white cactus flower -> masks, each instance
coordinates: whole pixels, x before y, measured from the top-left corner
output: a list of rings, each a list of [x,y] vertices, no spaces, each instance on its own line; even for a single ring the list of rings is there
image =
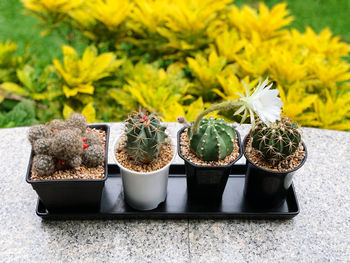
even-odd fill
[[[244,111],[242,122],[246,119],[248,112],[250,116],[252,125],[255,126],[255,120],[254,113],[256,113],[261,120],[268,126],[273,122],[280,120],[281,116],[281,108],[283,104],[281,100],[278,96],[279,91],[276,89],[270,90],[273,84],[267,86],[268,82],[268,78],[266,78],[264,82],[259,81],[259,83],[252,94],[250,94],[250,90],[248,86],[243,82],[242,82],[246,90],[246,96],[240,93],[238,94],[241,96],[240,101],[242,105],[234,114],[239,114]]]

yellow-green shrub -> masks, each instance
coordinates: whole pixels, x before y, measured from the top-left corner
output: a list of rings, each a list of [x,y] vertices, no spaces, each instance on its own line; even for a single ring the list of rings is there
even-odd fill
[[[243,81],[249,86],[254,86],[259,79],[269,76],[279,90],[284,106],[284,114],[307,126],[336,129],[350,130],[349,106],[350,102],[350,81],[349,64],[343,57],[349,55],[350,45],[342,41],[327,28],[318,34],[308,27],[303,33],[293,29],[285,29],[293,19],[285,4],[278,4],[270,9],[261,3],[257,9],[246,5],[240,8],[232,4],[232,0],[144,0],[124,1],[102,0],[22,0],[27,10],[55,28],[63,24],[67,25],[84,37],[97,48],[88,48],[81,60],[72,48],[64,47],[64,63],[54,62],[58,79],[56,88],[62,92],[62,96],[57,100],[66,115],[72,110],[81,110],[99,120],[120,120],[128,112],[141,106],[151,111],[158,111],[165,120],[175,121],[176,113],[185,115],[191,120],[197,110],[221,99],[237,99],[237,92],[243,92]],[[122,56],[122,60],[115,59]],[[96,109],[95,115],[91,113]]]
[[[167,113],[174,107],[179,107],[179,105],[188,99],[193,98],[189,95],[185,96],[190,85],[187,80],[183,77],[183,73],[180,67],[176,64],[169,66],[167,70],[162,69],[154,64],[147,64],[139,63],[136,65],[131,67],[130,70],[132,73],[126,80],[126,84],[120,89],[110,89],[109,92],[116,102],[121,105],[124,111],[123,114],[123,118],[131,111],[141,106],[151,112],[158,112],[164,121],[170,121],[174,119],[169,119]]]
[[[96,113],[93,105],[97,106],[102,103],[101,99],[105,99],[105,95],[101,95],[99,99],[93,97],[98,93],[98,88],[101,88],[100,84],[102,80],[113,75],[121,64],[121,60],[117,60],[115,55],[113,53],[109,52],[98,55],[97,50],[93,45],[86,48],[81,58],[80,58],[75,50],[69,46],[63,46],[62,49],[64,57],[63,64],[57,59],[53,61],[56,73],[59,79],[59,87],[66,99],[63,105],[63,114],[65,117],[69,116],[71,112],[78,111],[85,112],[88,119],[91,122],[96,120]]]
[[[10,41],[5,41],[7,42],[0,42],[0,84],[1,82],[12,81],[17,81],[16,70],[19,69],[23,68],[24,64],[26,63],[28,59],[26,56],[22,56],[16,55],[17,48],[16,44]]]

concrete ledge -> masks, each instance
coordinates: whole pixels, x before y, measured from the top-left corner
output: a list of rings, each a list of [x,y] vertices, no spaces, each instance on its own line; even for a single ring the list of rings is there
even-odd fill
[[[24,180],[30,152],[30,146],[26,138],[27,128],[0,129],[0,262],[7,262],[283,262],[348,262],[350,255],[350,174],[349,170],[350,160],[350,133],[309,128],[303,128],[303,139],[308,148],[308,161],[295,175],[294,183],[301,209],[300,214],[291,220],[283,221],[225,220],[218,221],[210,220],[174,220],[162,221],[148,220],[94,221],[43,221],[35,215],[36,194]],[[111,151],[115,139],[121,131],[122,127],[120,123],[111,123]],[[175,123],[167,123],[174,141],[180,125]],[[238,129],[242,137],[248,132],[250,126],[244,125]],[[176,158],[175,163],[182,163],[182,159]],[[113,162],[111,156],[109,162]]]

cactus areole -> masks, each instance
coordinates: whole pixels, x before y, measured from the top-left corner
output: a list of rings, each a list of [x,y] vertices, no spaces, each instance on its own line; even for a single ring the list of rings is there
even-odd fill
[[[279,161],[284,159],[293,154],[298,148],[301,142],[301,135],[298,126],[287,118],[282,119],[282,120],[272,124],[269,128],[261,121],[257,122],[257,125],[251,130],[250,134],[252,138],[252,147],[259,151],[266,160],[272,161]]]
[[[188,133],[190,141],[190,147],[192,151],[194,151],[199,158],[205,161],[216,161],[224,159],[227,156],[233,152],[235,144],[236,134],[235,130],[230,126],[222,119],[215,119],[211,117],[208,119],[204,118],[200,120],[198,129],[197,133],[193,133],[193,126],[189,129]]]
[[[127,151],[129,155],[133,159],[138,162],[147,164],[158,158],[159,154],[163,147],[163,145],[166,145],[168,136],[165,132],[166,126],[161,125],[159,118],[154,114],[149,115],[140,111],[136,112],[129,116],[125,123],[125,130],[126,138],[124,147]]]

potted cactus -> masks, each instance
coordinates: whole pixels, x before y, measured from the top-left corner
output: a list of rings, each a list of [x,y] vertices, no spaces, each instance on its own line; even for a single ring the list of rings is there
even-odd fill
[[[31,184],[33,188],[37,193],[41,201],[48,210],[59,209],[98,209],[100,202],[103,188],[107,175],[107,156],[109,129],[107,125],[88,125],[84,116],[80,114],[72,114],[67,121],[56,119],[47,124],[41,124],[33,126],[29,129],[28,135],[28,139],[32,146],[32,150],[26,176],[26,181]]]
[[[181,123],[185,123],[185,126],[178,133],[178,154],[185,161],[185,166],[187,185],[187,191],[189,199],[201,199],[217,201],[221,200],[231,169],[234,164],[242,155],[240,144],[241,144],[239,133],[222,119],[206,118],[200,118],[198,126],[198,131],[194,131],[196,126],[191,126],[182,116],[177,119]]]
[[[174,148],[166,131],[166,126],[162,125],[158,117],[154,114],[150,114],[139,111],[131,114],[125,122],[125,127],[124,132],[117,140],[114,146],[114,159],[120,168],[123,185],[124,197],[126,202],[135,209],[140,210],[150,210],[155,208],[166,199],[169,168],[171,163],[175,156]]]
[[[183,117],[179,117],[178,121],[186,126],[179,131],[178,136],[178,148],[180,157],[185,161],[187,180],[188,196],[198,199],[221,200],[222,195],[230,172],[235,162],[241,157],[240,140],[239,134],[222,119],[216,120],[212,118],[206,119],[204,117],[214,111],[225,111],[237,109],[234,114],[241,115],[241,123],[245,121],[249,114],[253,127],[255,124],[255,115],[258,115],[264,122],[269,123],[274,121],[280,118],[282,102],[277,96],[278,90],[270,90],[272,84],[268,85],[268,78],[263,82],[260,81],[252,94],[249,87],[243,83],[246,90],[246,96],[241,94],[239,99],[226,101],[213,105],[199,114],[191,126]]]
[[[301,139],[301,132],[297,124],[291,121],[287,117],[280,120],[267,126],[264,122],[258,121],[255,127],[252,128],[246,137],[243,144],[244,154],[247,160],[247,168],[244,192],[247,200],[252,204],[261,207],[274,207],[279,206],[284,202],[288,190],[292,183],[293,174],[305,163],[307,156],[307,150],[305,145]]]

